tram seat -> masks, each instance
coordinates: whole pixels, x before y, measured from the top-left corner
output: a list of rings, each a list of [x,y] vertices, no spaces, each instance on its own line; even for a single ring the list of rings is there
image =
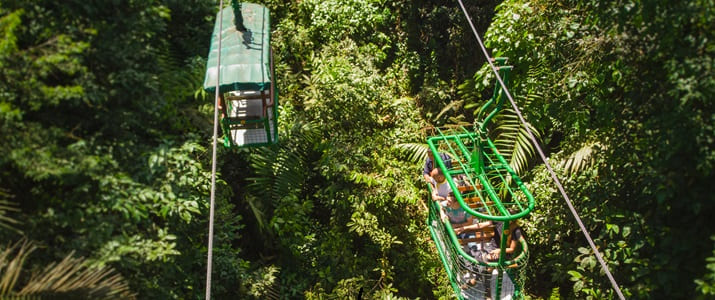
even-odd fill
[[[465,192],[474,191],[474,188],[471,186],[458,186],[458,190],[461,192]]]
[[[482,207],[486,204],[486,206],[490,206],[494,203],[491,201],[482,202],[480,198],[477,196],[473,196],[475,197],[468,197],[464,198],[465,203],[471,208],[476,210]]]
[[[491,240],[495,234],[495,229],[493,225],[489,226],[483,227],[478,230],[472,231],[475,233],[475,237],[469,238],[459,239],[460,244],[463,245],[474,242],[476,243],[487,242]]]
[[[231,92],[226,96],[226,100],[230,109],[228,112],[228,118],[231,123],[242,120],[258,120],[266,117],[266,110],[268,107],[272,107],[273,103],[270,93],[265,91],[264,92],[256,91],[234,91],[236,92]]]

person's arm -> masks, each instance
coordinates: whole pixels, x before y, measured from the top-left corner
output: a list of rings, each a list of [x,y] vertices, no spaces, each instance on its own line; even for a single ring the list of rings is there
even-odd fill
[[[428,184],[432,185],[432,177],[427,173],[423,173],[423,176],[425,180]]]
[[[448,218],[445,212],[445,211],[444,207],[440,204],[440,209],[439,211],[441,220],[444,222],[448,222]]]
[[[509,246],[506,250],[507,253],[510,254],[515,252],[519,244],[519,240],[523,237],[521,228],[517,226],[512,233],[511,238],[511,240]]]
[[[518,244],[517,240],[512,239],[508,248],[505,249],[505,250],[507,254],[511,254],[515,252],[518,245]]]
[[[516,240],[511,240],[511,241],[507,248],[504,249],[507,254],[511,254],[515,251],[518,244]],[[500,252],[501,252],[499,248],[490,251],[490,260],[497,260],[499,257]]]
[[[452,224],[453,228],[453,229],[455,232],[455,234],[460,234],[466,230],[465,227],[461,226],[459,226],[456,224]]]
[[[505,249],[506,254],[511,254],[515,252],[518,245],[518,241],[516,239],[512,238],[508,245]],[[499,253],[501,252],[499,248],[493,250],[489,253],[494,257],[491,259],[495,260],[498,259]]]
[[[473,220],[474,220],[473,216],[469,215],[469,216],[466,221],[457,225],[459,227],[464,227],[465,229],[470,228],[467,226],[473,225]]]
[[[453,228],[457,234],[460,234],[465,231],[469,230],[469,225],[472,225],[473,221],[473,216],[467,214],[467,219],[465,222],[457,224],[453,224]]]
[[[431,172],[432,171],[429,166],[429,162],[427,161],[426,161],[423,168],[423,176],[426,182],[430,184],[434,187],[434,185],[432,181]]]
[[[434,179],[433,181],[432,179],[431,184],[433,184],[432,193],[432,199],[435,201],[442,201],[446,200],[446,198],[438,195],[438,190],[435,186]]]
[[[481,230],[481,229],[492,225],[492,222],[490,221],[486,221],[484,222],[480,222],[475,224],[463,226],[466,228],[464,229],[475,231]]]

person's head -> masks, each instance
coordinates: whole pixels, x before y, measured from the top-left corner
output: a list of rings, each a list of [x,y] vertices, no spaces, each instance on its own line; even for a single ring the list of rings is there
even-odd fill
[[[514,219],[510,221],[509,222],[509,234],[511,234],[516,228],[520,227],[521,224],[521,220],[519,219]],[[508,209],[510,215],[515,215],[519,213],[521,211],[513,207]]]
[[[436,168],[432,171],[431,175],[435,180],[436,182],[440,183],[444,182],[446,178],[442,172],[440,168]]]
[[[509,221],[510,225],[509,227],[510,231],[515,229],[520,226],[520,221],[519,219],[516,219]]]
[[[446,202],[450,205],[454,204],[452,203],[457,203],[456,196],[455,198],[454,192],[450,191],[447,196],[446,198],[448,202]]]

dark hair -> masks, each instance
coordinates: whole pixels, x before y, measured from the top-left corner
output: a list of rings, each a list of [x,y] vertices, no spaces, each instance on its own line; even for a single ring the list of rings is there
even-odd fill
[[[430,172],[430,176],[435,177],[433,176],[440,175],[444,175],[442,171],[438,166],[437,168],[435,168]]]

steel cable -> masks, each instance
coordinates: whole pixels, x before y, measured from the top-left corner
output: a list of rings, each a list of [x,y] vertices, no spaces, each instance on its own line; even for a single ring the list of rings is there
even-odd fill
[[[213,244],[214,214],[215,203],[216,161],[218,126],[218,117],[219,113],[218,109],[220,92],[221,64],[222,23],[223,7],[223,0],[219,0],[219,13],[218,20],[219,24],[218,41],[217,70],[216,85],[215,89],[214,114],[213,139],[212,148],[212,161],[211,182],[210,201],[209,224],[208,242],[206,286],[205,299],[207,300],[211,299],[212,256]]]

